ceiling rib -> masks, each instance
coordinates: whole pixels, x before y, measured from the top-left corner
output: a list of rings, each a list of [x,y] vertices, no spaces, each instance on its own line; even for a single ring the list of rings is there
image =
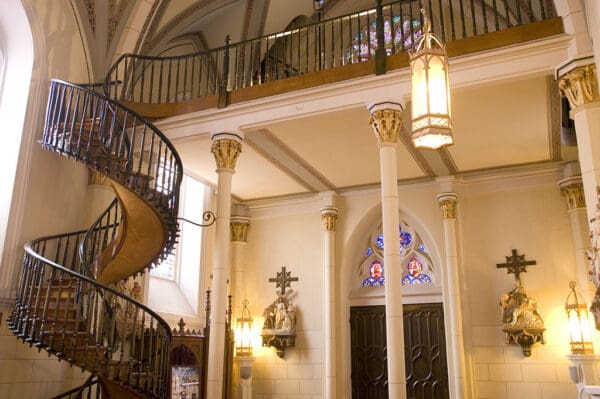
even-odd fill
[[[271,132],[266,129],[261,129],[247,134],[246,132],[244,142],[251,146],[251,147],[300,184],[313,192],[331,191],[335,190],[335,186],[325,177],[316,170],[297,154],[274,136]]]

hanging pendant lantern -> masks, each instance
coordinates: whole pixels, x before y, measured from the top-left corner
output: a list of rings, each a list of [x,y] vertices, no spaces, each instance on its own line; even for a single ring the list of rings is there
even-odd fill
[[[453,144],[453,139],[451,129],[449,81],[448,76],[448,59],[445,47],[442,43],[431,31],[431,21],[424,16],[424,34],[419,39],[410,55],[411,90],[412,94],[412,141],[416,148],[424,148],[435,149]],[[425,10],[421,8],[421,13],[425,15]]]
[[[248,308],[249,301],[245,300],[242,303],[243,307],[241,314],[236,320],[235,337],[235,357],[252,357],[253,353],[252,340],[252,335],[253,319]]]
[[[575,291],[575,282],[572,280],[569,284],[571,291],[568,296],[565,305],[569,325],[570,335],[570,345],[572,354],[593,354],[593,348],[591,332],[592,329],[587,306],[582,296]]]

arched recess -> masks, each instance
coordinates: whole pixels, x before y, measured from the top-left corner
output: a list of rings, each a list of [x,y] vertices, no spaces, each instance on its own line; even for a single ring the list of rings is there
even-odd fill
[[[364,258],[366,247],[369,237],[381,223],[381,205],[377,204],[366,211],[352,232],[342,248],[338,286],[340,303],[338,310],[339,321],[338,346],[335,351],[339,354],[338,392],[351,397],[351,366],[350,323],[350,306],[359,306],[383,305],[385,300],[384,293],[384,287],[360,287],[360,278],[357,274],[358,266]],[[412,303],[430,303],[439,302],[443,303],[445,318],[444,322],[445,332],[450,331],[449,313],[449,304],[446,284],[447,278],[442,254],[443,248],[443,236],[437,236],[431,232],[438,226],[427,226],[419,216],[408,209],[400,208],[399,212],[400,218],[418,232],[436,269],[435,284],[428,287],[422,286],[403,286],[403,299],[405,304]],[[453,367],[450,334],[446,333],[446,344],[449,369]],[[450,375],[454,374],[452,370],[448,370]]]
[[[21,252],[22,243],[18,236],[24,210],[22,200],[26,186],[26,178],[31,152],[31,147],[38,114],[37,110],[41,109],[39,94],[41,77],[45,71],[45,57],[34,57],[43,52],[40,43],[41,33],[32,31],[29,15],[30,7],[27,1],[13,0],[3,0],[0,4],[0,51],[2,55],[2,71],[0,75],[0,129],[3,139],[0,148],[0,168],[2,175],[3,188],[0,192],[0,252],[1,256],[0,269],[0,310],[12,302],[14,298],[15,272]],[[34,70],[34,59],[37,63]]]

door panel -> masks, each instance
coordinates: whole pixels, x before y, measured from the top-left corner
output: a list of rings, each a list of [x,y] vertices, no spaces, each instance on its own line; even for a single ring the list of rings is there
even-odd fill
[[[407,398],[412,399],[448,399],[447,359],[446,354],[442,303],[430,304],[404,305],[404,318],[405,352],[407,383]],[[351,344],[352,358],[351,362],[353,399],[372,399],[387,398],[387,368],[385,324],[385,306],[369,306],[367,307],[351,307]]]

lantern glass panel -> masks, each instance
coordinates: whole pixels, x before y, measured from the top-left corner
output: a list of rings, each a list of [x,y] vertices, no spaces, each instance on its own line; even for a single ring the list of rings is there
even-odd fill
[[[447,78],[443,60],[439,57],[436,56],[429,59],[428,81],[429,83],[429,112],[432,114],[448,114],[448,103],[447,82]]]
[[[414,121],[428,113],[428,103],[427,82],[425,61],[424,57],[420,57],[420,58],[413,60],[412,67],[412,117]]]

